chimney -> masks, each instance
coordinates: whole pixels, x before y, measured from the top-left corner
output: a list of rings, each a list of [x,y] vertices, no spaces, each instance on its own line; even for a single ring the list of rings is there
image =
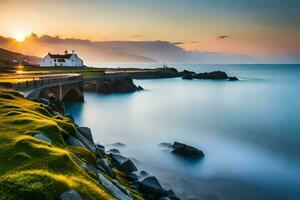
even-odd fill
[[[75,50],[72,50],[72,54],[75,54]]]
[[[69,54],[68,53],[67,49],[66,51],[65,49],[65,55]]]

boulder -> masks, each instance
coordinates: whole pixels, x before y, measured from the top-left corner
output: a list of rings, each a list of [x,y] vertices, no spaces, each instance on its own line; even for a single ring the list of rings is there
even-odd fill
[[[126,174],[125,178],[129,181],[136,182],[137,182],[139,178],[138,175],[133,172],[132,173]]]
[[[129,174],[135,171],[137,171],[137,169],[133,162],[129,159],[121,155],[115,154],[111,154],[111,156],[114,162],[115,162],[118,169],[126,174]]]
[[[116,179],[112,180],[112,183],[116,186],[123,192],[128,196],[131,198],[132,198],[131,194],[130,193],[126,187],[122,185],[116,180],[114,180]]]
[[[108,152],[111,153],[116,154],[120,154],[120,151],[118,149],[112,148],[114,149],[109,149]]]
[[[98,180],[101,185],[105,188],[105,190],[117,199],[122,200],[132,200],[132,198],[131,197],[127,195],[123,192],[116,186],[111,182],[104,176],[100,173],[98,173]]]
[[[131,181],[135,181],[140,180],[148,176],[148,173],[145,171],[135,171],[128,175],[127,176],[126,178]]]
[[[42,133],[41,133],[34,135],[34,137],[50,144],[53,142],[49,139],[49,138]]]
[[[172,153],[173,153],[187,157],[191,157],[200,158],[204,157],[204,153],[200,150],[196,148],[182,143],[177,142],[173,142],[175,143],[172,146]]]
[[[240,80],[236,77],[229,77],[228,81],[237,81]]]
[[[99,144],[96,144],[96,148],[98,157],[103,158],[104,158],[105,152],[105,147]]]
[[[77,127],[77,130],[81,133],[83,133],[81,134],[92,142],[94,143],[93,137],[91,131],[91,129],[87,127]]]
[[[140,191],[146,195],[148,197],[152,198],[157,199],[163,196],[164,194],[164,190],[159,182],[156,177],[152,176],[148,177],[147,177],[140,182],[139,183],[139,187]]]
[[[77,131],[77,139],[78,139],[83,143],[81,144],[85,144],[83,145],[92,152],[96,154],[97,154],[97,149],[95,144],[84,136],[80,131]]]
[[[115,178],[116,175],[112,168],[112,167],[109,161],[107,160],[109,159],[100,159],[98,160],[97,161],[97,165],[100,170],[109,176],[113,178]]]
[[[116,154],[112,154],[110,155],[113,161],[118,165],[119,165],[128,160],[128,158],[124,157],[124,156]]]
[[[68,135],[66,141],[69,145],[73,146],[77,146],[86,148],[86,147],[81,141],[74,137],[70,135]]]
[[[165,192],[165,193],[168,198],[168,199],[173,200],[180,200],[175,194],[173,190],[168,190],[166,191]]]
[[[103,81],[103,83],[98,85],[97,91],[101,93],[129,93],[134,92],[140,90],[142,90],[142,87],[137,87],[133,82],[132,78],[127,75],[117,75],[119,76],[115,76],[108,78],[106,79],[108,80]]]
[[[210,72],[200,73],[193,76],[196,79],[210,79],[217,80],[228,79],[228,75],[224,72],[220,71],[212,71],[214,72]]]
[[[68,190],[70,191],[66,191],[61,194],[60,199],[63,200],[83,200],[80,194],[75,190]]]
[[[81,164],[83,165],[81,165],[84,170],[89,173],[95,175],[93,176],[97,176],[98,172],[98,170],[94,167],[88,164],[84,163]]]
[[[121,164],[117,167],[118,169],[126,174],[128,174],[137,170],[137,169],[133,162],[129,159],[127,160]]]

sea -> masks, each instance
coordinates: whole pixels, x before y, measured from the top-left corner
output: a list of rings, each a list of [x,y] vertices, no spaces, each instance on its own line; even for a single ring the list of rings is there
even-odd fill
[[[237,76],[240,81],[212,80],[183,80],[179,78],[143,80],[134,80],[135,84],[144,87],[143,91],[127,94],[113,94],[85,93],[85,101],[81,103],[66,104],[66,112],[72,114],[79,125],[91,127],[95,142],[106,146],[106,149],[118,148],[122,154],[132,159],[139,169],[143,170],[156,177],[165,188],[173,189],[178,197],[189,200],[199,199],[208,200],[300,200],[300,65],[273,64],[227,65],[178,64],[169,66],[182,70],[186,69],[198,72],[208,72],[218,70],[224,71],[230,76]],[[172,154],[169,148],[159,144],[164,142],[171,143],[176,141],[191,145],[203,151],[205,155],[204,159],[194,160],[187,159]],[[117,65],[116,67],[156,68],[160,65]],[[116,141],[125,144],[125,146],[115,146]]]

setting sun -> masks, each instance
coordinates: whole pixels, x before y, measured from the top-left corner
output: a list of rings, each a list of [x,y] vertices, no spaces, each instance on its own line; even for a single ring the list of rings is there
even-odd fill
[[[24,41],[26,37],[25,34],[24,34],[21,33],[17,34],[13,37],[17,40],[15,41],[22,42]]]

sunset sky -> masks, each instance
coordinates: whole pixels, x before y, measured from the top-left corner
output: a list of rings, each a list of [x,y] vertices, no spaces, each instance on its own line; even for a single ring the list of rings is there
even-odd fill
[[[65,38],[89,39],[95,41],[109,41],[113,40],[136,41],[163,40],[171,42],[187,50],[194,50],[243,54],[253,56],[276,55],[300,55],[300,0],[294,0],[175,0],[67,0],[0,0],[0,35],[7,37],[18,37],[35,33],[40,36],[45,34]]]

